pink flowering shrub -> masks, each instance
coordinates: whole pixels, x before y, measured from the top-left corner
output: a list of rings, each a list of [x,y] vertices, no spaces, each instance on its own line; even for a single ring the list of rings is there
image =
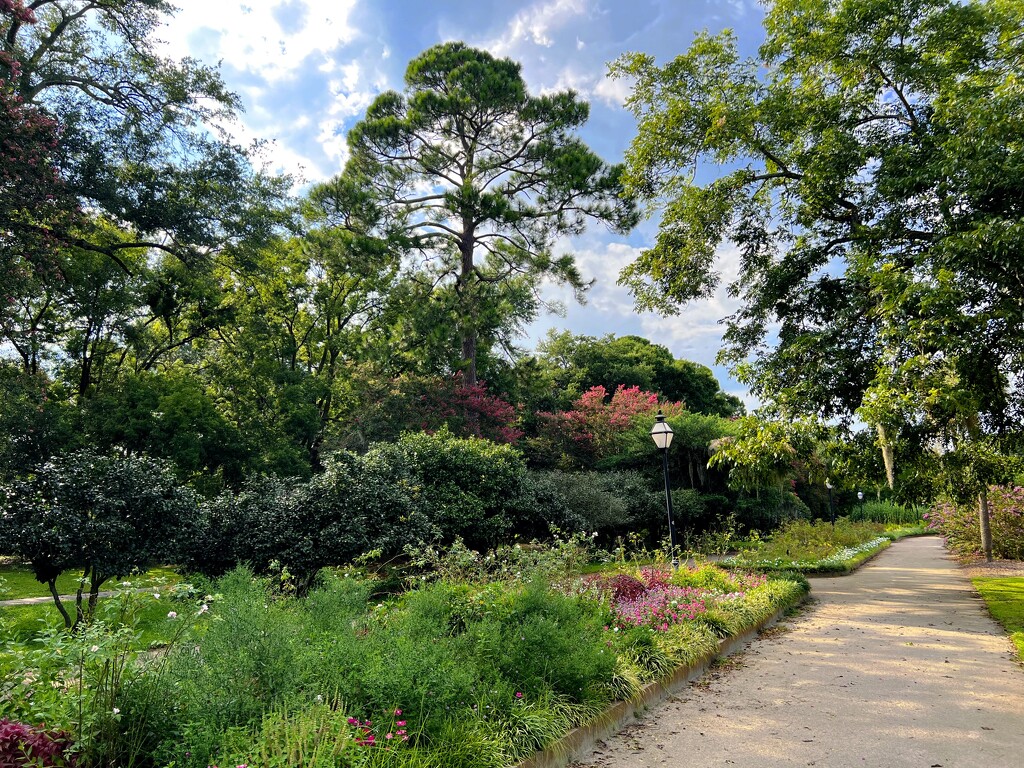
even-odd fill
[[[23,766],[37,766],[41,768],[58,768],[75,765],[74,759],[65,752],[71,745],[69,737],[63,733],[51,733],[17,722],[6,719],[0,719],[0,768],[19,768]]]
[[[588,465],[601,458],[609,456],[618,450],[620,441],[639,419],[651,419],[660,407],[667,417],[677,416],[685,410],[683,402],[659,404],[658,394],[641,390],[638,386],[628,387],[619,385],[611,396],[603,386],[592,387],[575,401],[571,410],[554,413],[541,412],[537,414],[541,436],[568,456],[574,457],[577,463]]]
[[[1024,486],[991,486],[989,490],[989,504],[994,558],[1024,560]],[[956,557],[966,559],[980,557],[982,553],[977,503],[958,505],[948,501],[935,505],[924,517],[930,530],[938,531],[944,538],[948,549]]]

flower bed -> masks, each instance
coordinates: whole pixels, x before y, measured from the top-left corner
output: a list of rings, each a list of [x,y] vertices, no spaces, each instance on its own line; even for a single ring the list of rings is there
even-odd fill
[[[130,628],[96,624],[77,636],[54,632],[30,646],[9,645],[0,662],[5,681],[31,680],[30,688],[15,683],[0,692],[0,715],[31,724],[45,714],[47,726],[70,734],[80,768],[103,764],[188,767],[252,765],[357,766],[412,765],[503,766],[516,763],[601,715],[611,703],[638,697],[647,685],[686,665],[715,656],[721,638],[734,635],[802,599],[807,583],[706,567],[695,569],[644,568],[606,575],[538,580],[530,572],[508,581],[477,583],[424,582],[419,588],[387,601],[368,600],[374,584],[350,578],[332,578],[304,599],[274,594],[270,584],[239,570],[213,587],[219,598],[208,609],[184,607],[169,622],[182,628],[177,643],[152,655],[132,649]],[[103,671],[117,668],[118,680]]]
[[[928,532],[921,526],[890,528],[881,524],[840,520],[834,525],[820,521],[814,523],[799,521],[790,524],[770,538],[720,563],[724,568],[740,568],[768,572],[782,572],[793,571],[806,574],[841,574],[850,573],[866,561],[889,546],[894,541],[909,535],[920,535]]]

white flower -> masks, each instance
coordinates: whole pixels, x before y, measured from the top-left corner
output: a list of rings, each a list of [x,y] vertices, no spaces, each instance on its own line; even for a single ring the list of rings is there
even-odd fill
[[[161,596],[160,593],[154,593],[154,598],[156,599],[160,599]]]
[[[199,615],[203,614],[209,610],[209,606],[206,604],[201,605],[201,606],[199,610]]]
[[[116,707],[114,707],[112,711],[115,716],[120,714],[120,709]]]
[[[167,618],[172,620],[176,618],[177,617],[177,613],[175,611],[171,611],[167,614]]]
[[[93,653],[97,652],[99,650],[99,646],[98,645],[94,645],[90,648],[90,652]]]

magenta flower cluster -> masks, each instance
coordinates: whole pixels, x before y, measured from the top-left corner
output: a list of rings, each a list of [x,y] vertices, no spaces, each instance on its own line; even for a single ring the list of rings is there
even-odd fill
[[[656,630],[665,631],[672,625],[687,620],[692,620],[707,610],[706,602],[707,590],[688,587],[663,586],[659,585],[648,590],[634,599],[623,599],[615,602],[613,608],[619,625],[650,626]]]
[[[768,578],[762,574],[722,573],[715,588],[677,585],[672,583],[673,572],[664,568],[646,567],[640,570],[639,578],[623,574],[599,580],[599,586],[610,598],[617,628],[636,626],[647,626],[659,631],[666,631],[673,625],[696,618],[717,604],[743,599],[747,591],[765,584]]]
[[[370,719],[362,721],[354,717],[348,717],[347,722],[356,729],[355,745],[366,747],[371,747],[379,744],[377,737],[373,730],[373,725]],[[409,740],[406,720],[399,719],[402,715],[402,709],[394,709],[392,726],[384,733],[383,738],[385,742],[399,741],[404,742]]]

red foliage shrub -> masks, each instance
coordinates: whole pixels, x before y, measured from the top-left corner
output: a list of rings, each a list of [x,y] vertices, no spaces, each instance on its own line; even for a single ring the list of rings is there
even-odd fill
[[[610,594],[615,602],[619,602],[623,600],[635,600],[647,591],[646,585],[640,580],[627,574],[617,574],[613,576],[601,578],[598,582],[599,587]]]
[[[60,732],[52,733],[17,722],[0,719],[0,768],[22,768],[27,765],[38,766],[42,768],[62,768],[75,765],[74,759],[65,752],[71,745],[70,737]]]

